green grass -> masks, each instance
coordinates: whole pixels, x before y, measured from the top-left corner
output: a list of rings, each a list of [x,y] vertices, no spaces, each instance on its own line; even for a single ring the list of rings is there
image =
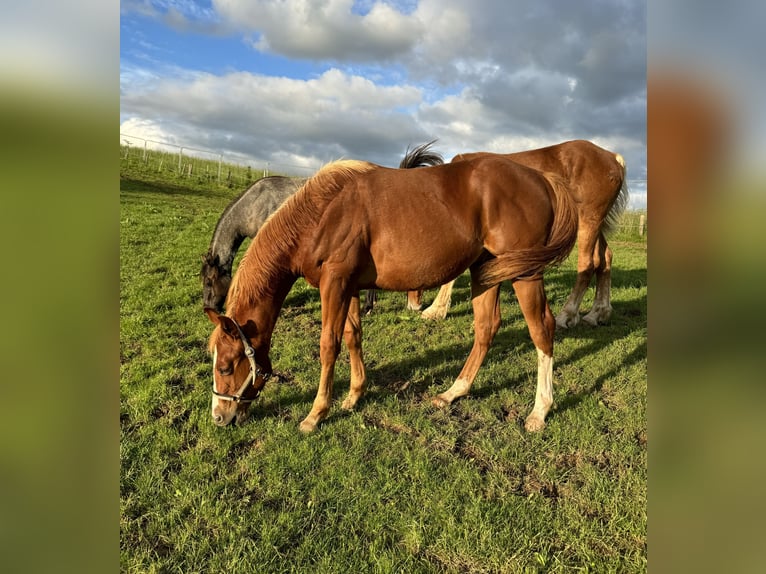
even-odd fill
[[[524,433],[522,423],[534,400],[537,356],[509,286],[502,290],[503,325],[468,397],[442,412],[432,408],[428,399],[450,385],[468,354],[473,336],[467,274],[457,280],[448,320],[429,323],[404,310],[404,295],[382,292],[374,313],[363,320],[365,356],[371,388],[354,413],[342,412],[337,404],[316,434],[301,436],[297,426],[310,409],[319,377],[319,293],[299,280],[288,298],[275,331],[271,357],[279,379],[269,382],[248,423],[220,429],[210,419],[212,365],[205,349],[212,326],[202,312],[198,268],[221,210],[238,190],[194,180],[163,182],[126,169],[121,174],[120,304],[121,402],[121,571],[132,572],[641,572],[646,570],[647,393],[646,374],[646,242],[616,237],[612,292],[614,312],[609,324],[595,329],[582,325],[555,335],[555,405],[541,434]],[[574,281],[575,261],[573,257],[545,277],[554,314],[560,309]],[[344,349],[336,373],[335,397],[342,398],[348,387],[348,357]],[[590,289],[582,308],[588,309],[594,293]]]

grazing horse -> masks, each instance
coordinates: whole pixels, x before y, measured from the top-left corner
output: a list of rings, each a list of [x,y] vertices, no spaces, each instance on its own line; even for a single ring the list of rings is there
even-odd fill
[[[553,345],[555,322],[545,297],[542,274],[545,268],[566,258],[577,236],[577,212],[563,179],[553,174],[546,174],[500,157],[481,157],[476,159],[413,170],[390,169],[365,162],[345,161],[331,163],[319,171],[265,223],[249,247],[233,278],[225,316],[212,309],[204,310],[215,326],[208,344],[214,361],[212,418],[219,425],[246,418],[248,404],[256,398],[273,371],[269,356],[273,330],[286,296],[299,276],[320,291],[322,324],[320,343],[321,378],[312,410],[299,426],[302,432],[311,432],[329,414],[335,365],[342,339],[348,347],[350,360],[350,392],[341,407],[352,410],[368,385],[362,356],[359,290],[367,288],[404,291],[435,287],[453,279],[467,268],[471,271],[475,337],[473,347],[462,370],[452,387],[432,400],[440,408],[467,394],[500,324],[499,282],[511,279],[538,356],[538,382],[534,407],[524,424],[529,431],[541,430],[552,403]]]
[[[592,309],[581,318],[586,323],[595,326],[608,320],[612,310],[610,298],[612,252],[604,235],[614,227],[627,202],[628,196],[624,159],[619,154],[615,154],[584,140],[575,140],[539,149],[502,155],[504,157],[538,170],[555,173],[565,179],[578,210],[578,252],[577,279],[570,295],[556,318],[557,326],[561,328],[572,327],[580,321],[579,308],[594,272],[596,276],[596,292]],[[442,286],[433,303],[421,315],[428,319],[444,319],[449,308],[454,280]],[[456,155],[451,162],[456,162],[491,154],[479,152]]]
[[[278,176],[271,176],[259,180],[244,192],[229,203],[218,220],[207,253],[202,256],[202,267],[200,273],[203,286],[203,306],[222,311],[231,282],[233,262],[237,252],[246,237],[253,238],[269,216],[279,208],[285,200],[296,192],[309,179]],[[406,152],[399,166],[402,169],[431,166],[443,163],[442,157],[429,149],[434,140]],[[367,290],[364,313],[369,314],[372,310],[376,297],[374,290]],[[420,308],[420,298],[418,293],[414,292],[409,295],[409,307],[416,310]]]
[[[273,176],[260,179],[244,192],[229,203],[218,220],[207,252],[202,258],[202,268],[200,274],[203,285],[203,305],[221,311],[231,282],[233,263],[237,252],[245,238],[254,237],[268,217],[280,207],[285,200],[296,192],[309,179],[278,176]]]

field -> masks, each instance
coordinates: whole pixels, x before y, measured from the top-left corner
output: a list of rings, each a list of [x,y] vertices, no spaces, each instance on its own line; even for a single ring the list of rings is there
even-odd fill
[[[609,324],[594,329],[584,324],[555,334],[555,405],[541,434],[527,434],[522,423],[534,400],[537,357],[509,285],[502,289],[503,325],[469,395],[444,412],[431,408],[429,399],[452,384],[472,344],[472,318],[467,274],[457,280],[451,311],[444,322],[426,322],[404,308],[404,294],[383,292],[372,315],[363,319],[365,357],[371,386],[355,412],[348,413],[335,406],[317,433],[303,437],[297,426],[310,409],[319,377],[319,294],[300,279],[288,297],[276,327],[271,356],[278,379],[270,382],[244,425],[217,429],[210,419],[211,362],[205,347],[212,328],[201,308],[200,261],[221,211],[238,190],[200,176],[178,177],[137,172],[125,164],[121,170],[120,285],[121,570],[125,572],[644,572],[647,567],[647,523],[646,238],[633,231],[636,214],[626,214],[626,225],[611,241],[615,255],[612,290],[613,315]],[[546,274],[547,293],[556,314],[574,283],[575,257]],[[335,398],[348,391],[348,361],[343,351],[336,372]],[[582,306],[587,310],[594,294],[591,288]]]

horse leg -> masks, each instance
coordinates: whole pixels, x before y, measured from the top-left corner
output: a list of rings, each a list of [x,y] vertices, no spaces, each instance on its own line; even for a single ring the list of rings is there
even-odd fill
[[[534,406],[525,423],[526,430],[530,432],[539,431],[545,427],[545,418],[553,403],[553,340],[556,323],[547,302],[542,279],[531,281],[514,281],[514,289],[532,340],[536,348],[538,357],[538,370],[537,387]]]
[[[370,289],[366,291],[365,302],[363,313],[365,316],[369,315],[372,311],[377,299],[377,293],[375,289]]]
[[[455,280],[454,280],[442,285],[432,305],[422,312],[421,316],[426,319],[440,320],[445,318],[451,303],[451,295]]]
[[[563,329],[574,326],[580,321],[579,310],[583,297],[589,286],[594,270],[594,252],[599,234],[598,229],[581,218],[579,224],[577,241],[578,249],[577,278],[574,286],[567,300],[562,309],[556,317],[556,325]]]
[[[422,300],[423,290],[417,290],[413,291],[407,291],[407,310],[418,311],[422,308]]]
[[[596,291],[593,305],[590,311],[582,317],[582,320],[592,326],[607,322],[611,315],[612,310],[610,293],[611,285],[611,266],[613,256],[606,239],[601,232],[594,251],[596,282]]]
[[[342,404],[342,408],[348,410],[353,409],[366,390],[366,376],[362,351],[362,329],[361,325],[359,295],[355,294],[351,300],[347,316],[343,336],[349,351],[350,363],[350,385],[349,394]]]
[[[300,424],[300,431],[306,433],[314,432],[321,421],[327,416],[332,400],[332,391],[335,365],[340,349],[341,341],[352,294],[348,290],[347,282],[328,270],[328,276],[323,277],[320,281],[320,291],[322,314],[322,328],[320,340],[320,350],[321,372],[320,382],[311,412]]]
[[[433,399],[434,406],[441,408],[449,405],[457,398],[464,396],[468,393],[477,373],[500,326],[499,284],[492,287],[486,287],[479,284],[472,275],[472,299],[474,314],[474,325],[475,335],[473,347],[465,364],[458,377],[450,388]]]

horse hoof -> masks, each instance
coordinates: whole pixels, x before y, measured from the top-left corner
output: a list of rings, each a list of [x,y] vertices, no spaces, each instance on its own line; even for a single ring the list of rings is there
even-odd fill
[[[451,404],[449,402],[440,396],[438,396],[431,400],[433,406],[437,408],[442,409],[447,407]]]
[[[582,321],[592,327],[594,327],[598,326],[599,322],[598,317],[596,316],[587,315],[583,316]]]
[[[563,329],[567,329],[576,326],[580,319],[578,314],[570,315],[562,313],[556,317],[556,324],[557,328]]]
[[[304,434],[308,434],[312,433],[317,430],[317,426],[315,423],[305,420],[301,422],[299,428],[300,432]]]
[[[429,308],[421,313],[421,317],[428,320],[443,320],[446,316],[446,312],[442,312],[434,310]]]
[[[525,423],[525,427],[526,431],[531,432],[539,432],[543,430],[545,426],[545,421],[536,416],[531,415],[527,417]]]
[[[345,399],[341,405],[341,409],[349,411],[354,410],[355,407],[358,401],[358,398],[353,398],[350,396]]]
[[[589,325],[595,327],[601,324],[607,323],[611,314],[612,313],[604,312],[595,313],[591,312],[584,316],[583,316],[582,320]]]

